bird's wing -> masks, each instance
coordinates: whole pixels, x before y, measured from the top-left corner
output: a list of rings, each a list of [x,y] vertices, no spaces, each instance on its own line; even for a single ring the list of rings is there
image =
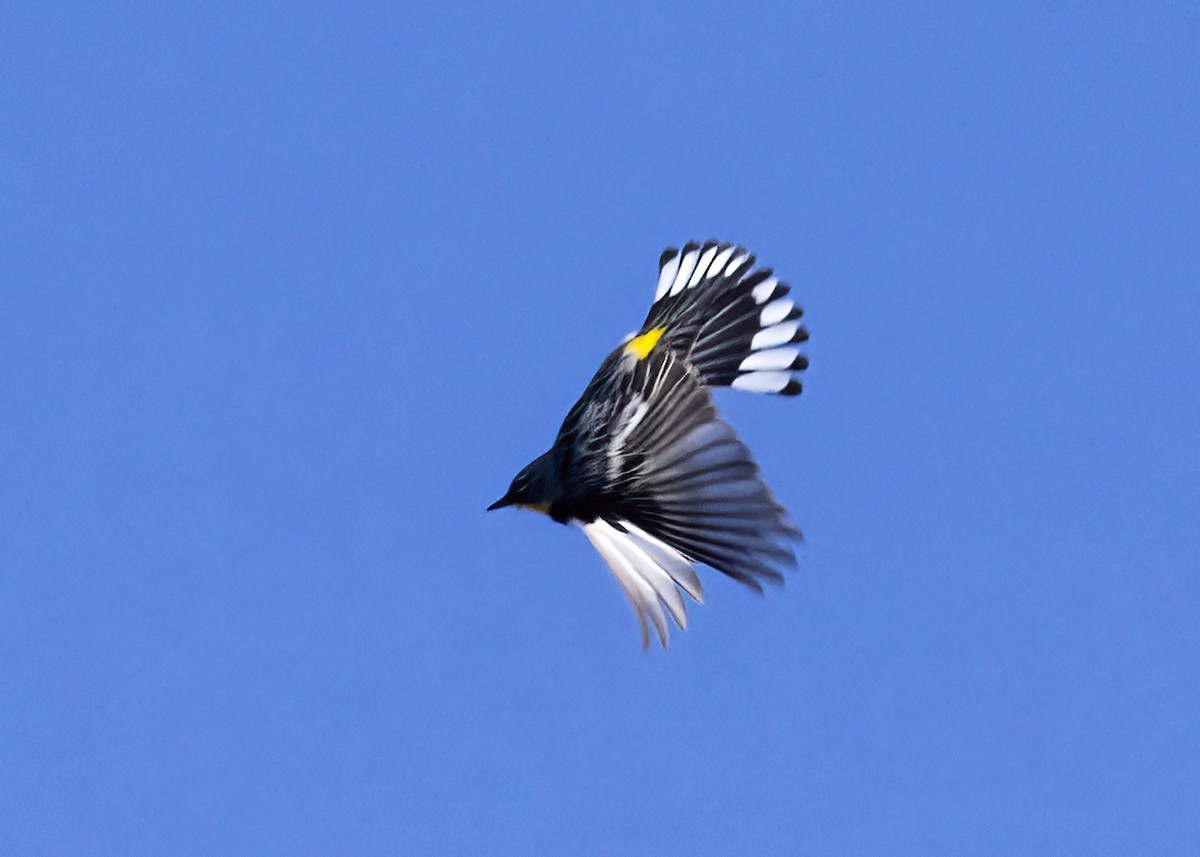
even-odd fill
[[[782,582],[781,568],[796,564],[790,542],[801,536],[762,480],[758,466],[731,426],[719,418],[709,393],[695,368],[670,348],[654,348],[633,364],[620,411],[610,426],[604,456],[604,500],[596,507],[596,519],[582,523],[586,533],[608,564],[637,611],[646,638],[646,619],[651,619],[664,646],[667,638],[664,608],[683,627],[683,605],[677,586],[699,600],[700,588],[689,563],[702,562],[758,591],[763,581]]]
[[[807,359],[797,347],[809,337],[799,320],[803,311],[787,296],[791,288],[774,277],[771,268],[755,268],[755,257],[740,246],[709,241],[703,244],[689,243],[681,249],[670,248],[661,255],[655,300],[640,332],[643,336],[656,330],[664,343],[687,359],[708,385],[795,396],[801,391],[801,383],[792,373],[807,368]]]
[[[616,433],[610,447],[610,470],[624,517],[691,557],[757,589],[761,580],[780,581],[779,564],[795,564],[794,552],[787,543],[800,534],[762,480],[759,468],[733,428],[719,417],[709,393],[695,369],[670,349],[659,349],[635,365],[632,386],[637,395],[627,409],[641,416]]]

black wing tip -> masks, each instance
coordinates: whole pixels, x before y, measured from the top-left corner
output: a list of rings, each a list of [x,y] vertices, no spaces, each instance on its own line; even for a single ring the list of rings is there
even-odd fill
[[[761,581],[765,581],[771,585],[781,588],[784,586],[785,579],[782,573],[777,570],[772,569],[770,573],[759,571],[755,578],[756,587],[753,588],[761,595],[764,591]]]
[[[785,396],[798,396],[803,390],[802,384],[797,378],[791,378],[781,391],[779,391],[778,395]]]

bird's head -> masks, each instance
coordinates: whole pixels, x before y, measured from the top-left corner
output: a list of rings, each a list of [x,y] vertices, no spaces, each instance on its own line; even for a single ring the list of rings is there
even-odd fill
[[[506,494],[488,507],[487,512],[507,506],[515,506],[548,513],[553,477],[553,463],[549,451],[540,456],[521,470],[513,480]]]

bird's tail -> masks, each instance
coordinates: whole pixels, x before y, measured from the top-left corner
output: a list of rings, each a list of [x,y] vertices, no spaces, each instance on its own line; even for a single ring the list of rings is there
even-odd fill
[[[689,243],[679,250],[670,247],[659,260],[660,275],[654,303],[642,328],[642,335],[658,330],[663,342],[688,360],[709,386],[726,386],[755,392],[795,395],[801,392],[801,383],[793,373],[806,369],[809,362],[798,346],[807,340],[809,334],[799,320],[803,310],[787,297],[790,287],[778,281],[770,268],[755,268],[755,257],[742,247],[710,241],[703,244]]]

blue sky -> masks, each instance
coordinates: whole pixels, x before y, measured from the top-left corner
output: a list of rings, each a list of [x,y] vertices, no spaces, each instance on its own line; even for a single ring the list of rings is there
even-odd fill
[[[0,12],[0,709],[0,850],[5,854],[1180,854],[1200,848],[1200,347],[1200,12],[1191,4],[766,4],[445,5],[436,12],[390,4],[65,5]],[[717,399],[808,536],[795,575],[761,598],[704,569],[707,598],[669,650],[642,652],[628,605],[583,536],[528,513],[483,513],[518,468],[544,448],[601,359],[647,312],[662,247],[708,236],[747,244],[795,286],[812,332],[805,394],[793,401],[723,392]]]

